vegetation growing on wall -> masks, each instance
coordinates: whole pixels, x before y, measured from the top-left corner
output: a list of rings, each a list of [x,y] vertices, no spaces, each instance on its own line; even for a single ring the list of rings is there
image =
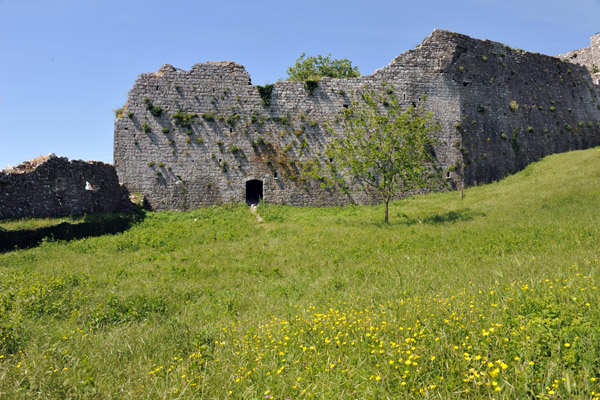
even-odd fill
[[[163,108],[159,106],[154,106],[151,101],[147,96],[143,101],[146,106],[146,108],[154,117],[158,117],[162,116]]]
[[[194,119],[198,118],[198,114],[185,112],[180,109],[175,113],[171,116],[174,120],[176,125],[182,128],[191,128],[193,123]]]
[[[241,117],[239,114],[233,114],[225,118],[225,121],[229,126],[234,127]]]
[[[302,53],[293,66],[288,68],[287,72],[288,76],[287,81],[306,81],[310,80],[317,81],[322,77],[341,78],[346,78],[359,77],[360,73],[357,66],[352,66],[351,60],[345,59],[332,59],[330,53],[326,58],[320,55],[307,57],[305,53]]]
[[[316,79],[309,79],[304,82],[304,87],[311,96],[317,88],[319,84],[319,81]]]
[[[273,84],[268,84],[264,86],[256,86],[258,91],[261,98],[262,104],[263,106],[267,107],[269,106],[271,102],[271,98],[274,86]]]
[[[214,122],[215,120],[214,115],[211,113],[205,113],[201,114],[202,119],[208,122]]]
[[[126,106],[123,106],[119,108],[113,110],[114,113],[116,118],[123,118],[126,110],[127,110]]]

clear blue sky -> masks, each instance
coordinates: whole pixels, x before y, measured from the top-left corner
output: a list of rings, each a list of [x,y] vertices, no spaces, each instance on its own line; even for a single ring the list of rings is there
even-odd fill
[[[71,158],[112,162],[114,110],[124,104],[129,90],[140,73],[157,71],[165,62],[186,70],[198,62],[232,60],[245,66],[255,84],[263,84],[286,78],[286,69],[304,52],[311,55],[332,53],[334,58],[349,58],[365,75],[388,64],[394,57],[418,44],[436,28],[452,30],[478,38],[502,42],[518,48],[553,55],[588,46],[590,37],[600,30],[600,0],[467,0],[393,1],[389,0],[351,1],[245,1],[11,0],[0,0],[0,169],[51,152]]]

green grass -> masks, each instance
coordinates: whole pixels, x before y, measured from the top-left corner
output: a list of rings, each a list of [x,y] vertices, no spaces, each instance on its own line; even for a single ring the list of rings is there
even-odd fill
[[[8,231],[13,230],[31,230],[39,228],[54,226],[64,222],[70,223],[72,224],[82,222],[85,217],[58,217],[56,218],[30,218],[8,219],[0,220],[0,228]]]
[[[0,398],[134,398],[261,399],[510,398],[600,398],[600,337],[599,252],[600,148],[551,156],[498,183],[466,190],[463,201],[456,192],[418,196],[391,204],[389,225],[383,224],[383,207],[352,206],[314,209],[261,205],[258,210],[265,222],[260,225],[245,205],[231,205],[188,212],[148,213],[144,220],[125,233],[67,242],[44,242],[40,247],[0,254]]]

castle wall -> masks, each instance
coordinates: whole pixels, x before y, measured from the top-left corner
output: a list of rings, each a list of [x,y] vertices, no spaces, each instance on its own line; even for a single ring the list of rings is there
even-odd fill
[[[499,179],[548,154],[599,145],[598,88],[585,68],[556,58],[512,49],[499,43],[478,40],[450,32],[437,30],[417,48],[404,53],[371,75],[350,79],[323,78],[312,92],[301,82],[277,82],[266,104],[243,67],[232,62],[197,64],[188,72],[165,66],[157,73],[142,74],[131,89],[123,116],[116,119],[114,157],[119,179],[132,192],[142,192],[154,209],[187,209],[230,201],[245,201],[246,180],[258,179],[264,183],[264,201],[282,204],[318,206],[377,201],[370,193],[361,192],[348,195],[320,188],[319,184],[305,179],[300,172],[300,163],[319,154],[329,140],[331,134],[326,127],[341,133],[339,122],[341,111],[350,104],[353,94],[369,87],[381,90],[383,82],[389,85],[404,106],[419,102],[423,95],[427,96],[426,107],[442,126],[435,151],[441,168],[445,170],[452,187],[476,184]]]
[[[596,67],[600,68],[600,33],[595,34],[590,40],[591,44],[592,59],[592,64],[598,66]]]
[[[282,204],[320,206],[353,202],[368,203],[375,201],[371,193],[354,193],[347,195],[321,188],[318,183],[306,181],[301,172],[300,162],[311,159],[323,149],[330,137],[326,125],[339,132],[341,111],[351,104],[353,94],[367,86],[381,90],[383,81],[393,86],[395,94],[405,106],[419,102],[423,94],[427,94],[426,108],[436,114],[443,126],[436,152],[442,166],[454,164],[460,155],[457,149],[447,145],[456,141],[458,136],[449,121],[451,115],[458,114],[458,92],[452,83],[439,78],[439,64],[450,53],[449,44],[432,41],[399,57],[389,66],[377,71],[373,75],[350,79],[322,79],[311,95],[303,82],[276,82],[268,105],[264,105],[256,86],[251,85],[250,77],[243,67],[232,62],[197,64],[189,71],[181,71],[165,65],[157,74],[142,74],[131,90],[124,115],[115,121],[115,165],[122,183],[132,192],[144,192],[152,208],[190,208],[230,201],[245,202],[245,181],[252,179],[263,180],[265,201]],[[190,126],[181,126],[173,116],[179,111],[197,115]],[[161,107],[163,111],[157,116],[156,107]]]
[[[446,72],[460,89],[461,110],[455,126],[461,135],[460,150],[464,158],[464,178],[466,186],[498,180],[549,154],[587,148],[600,145],[600,91],[585,67],[553,57],[513,49],[500,43],[476,40],[463,35],[454,34],[456,49],[452,63],[446,68]]]
[[[111,212],[116,210],[124,194],[123,189],[119,184],[114,166],[100,162],[69,161],[63,157],[52,156],[38,165],[23,165],[11,171],[0,171],[0,218],[35,217],[48,217],[74,215],[81,215],[86,213]]]

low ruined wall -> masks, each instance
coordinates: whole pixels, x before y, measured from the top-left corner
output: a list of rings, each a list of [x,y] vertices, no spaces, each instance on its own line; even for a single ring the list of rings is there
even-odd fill
[[[25,164],[11,170],[0,171],[0,218],[33,217],[47,217],[77,215],[100,212],[112,212],[118,208],[125,194],[124,190],[119,184],[116,172],[112,165],[99,162],[70,161],[63,157],[51,156],[37,165]]]

